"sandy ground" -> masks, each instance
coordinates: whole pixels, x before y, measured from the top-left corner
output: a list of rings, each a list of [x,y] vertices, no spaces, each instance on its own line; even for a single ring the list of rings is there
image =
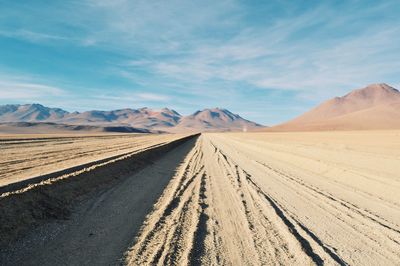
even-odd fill
[[[197,265],[263,265],[267,264],[298,265],[321,264],[336,265],[396,265],[400,260],[400,131],[384,132],[299,133],[253,134],[210,134],[202,135],[177,175],[171,182],[143,227],[126,259],[127,263],[133,265]]]
[[[398,265],[400,255],[400,131],[356,131],[352,132],[268,133],[214,133],[202,134],[197,140],[193,139],[168,152],[160,159],[151,163],[145,168],[105,188],[77,206],[69,220],[48,224],[33,231],[6,256],[7,260],[2,264],[51,265],[113,265],[121,263],[132,265],[371,265]]]
[[[28,234],[20,241],[3,250],[4,254],[0,254],[0,265],[118,265],[123,262],[124,252],[128,249],[145,218],[171,179],[175,174],[176,168],[184,159],[187,154],[193,147],[196,140],[192,139],[168,152],[155,163],[146,159],[149,166],[133,174],[120,178],[103,189],[90,193],[89,199],[80,202],[74,209],[73,213],[65,220],[61,219],[38,227]],[[113,171],[114,175],[118,175],[118,171]]]
[[[0,186],[26,179],[50,173],[78,165],[105,158],[147,148],[153,145],[164,143],[182,137],[183,135],[166,134],[162,135],[128,134],[123,135],[109,134],[79,135],[69,134],[52,134],[50,135],[0,135]]]

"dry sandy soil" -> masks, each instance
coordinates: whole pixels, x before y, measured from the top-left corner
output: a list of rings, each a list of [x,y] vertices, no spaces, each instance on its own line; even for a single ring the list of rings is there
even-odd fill
[[[52,222],[37,228],[11,247],[7,254],[0,256],[4,265],[59,265],[110,265],[123,263],[131,265],[315,265],[398,265],[400,255],[400,131],[356,131],[351,132],[274,133],[209,133],[188,140],[171,149],[139,171],[130,174],[76,205],[68,220]]]
[[[127,262],[133,265],[164,264],[243,265],[261,265],[272,264],[295,265],[321,264],[362,265],[396,265],[400,260],[400,131],[372,132],[269,134],[208,134],[201,136],[195,147],[187,157],[179,172],[171,182],[158,202],[153,213],[149,216],[127,258]]]
[[[167,134],[163,135],[131,134],[88,134],[84,135],[70,134],[51,134],[47,135],[0,135],[0,148],[1,152],[0,161],[0,187],[10,183],[50,173],[78,165],[126,153],[137,151],[180,138],[185,135],[175,135]]]

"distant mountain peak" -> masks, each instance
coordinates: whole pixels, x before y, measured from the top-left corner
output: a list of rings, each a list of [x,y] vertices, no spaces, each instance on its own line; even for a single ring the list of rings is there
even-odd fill
[[[68,112],[62,109],[58,108],[49,108],[37,103],[31,104],[20,104],[8,105],[0,106],[0,121],[5,122],[26,122],[43,121],[55,119],[59,119],[69,114]]]
[[[353,90],[343,96],[333,98],[322,103],[309,111],[286,123],[276,126],[276,128],[296,129],[309,128],[315,128],[328,129],[332,128],[351,129],[360,128],[367,129],[389,128],[400,123],[400,109],[397,108],[400,104],[400,92],[394,88],[385,83],[371,84],[365,87]]]
[[[161,112],[174,115],[179,116],[181,116],[178,112],[172,109],[170,109],[166,107],[165,107],[161,109]]]
[[[385,83],[375,83],[367,85],[364,89],[368,88],[379,89],[394,91],[400,92],[398,90],[391,86]]]
[[[196,112],[192,115],[201,113],[205,112],[209,112],[222,113],[232,114],[233,113],[228,110],[223,108],[216,107],[214,108],[204,108],[206,109],[196,111]]]
[[[363,88],[357,89],[354,90],[342,97],[343,98],[353,98],[357,97],[366,98],[378,98],[395,96],[396,97],[400,97],[400,92],[396,89],[390,86],[385,83],[378,83],[374,84],[371,84]]]
[[[234,114],[228,110],[223,108],[216,107],[214,108],[208,108],[201,110],[199,110],[188,116],[182,118],[176,128],[183,128],[195,130],[199,131],[218,130],[230,131],[231,130],[245,130],[258,127],[261,127],[261,125],[242,118],[238,115]]]

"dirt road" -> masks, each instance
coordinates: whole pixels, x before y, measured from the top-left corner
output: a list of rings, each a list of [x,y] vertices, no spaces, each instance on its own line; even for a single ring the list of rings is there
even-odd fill
[[[400,202],[399,198],[400,186],[399,152],[393,147],[374,147],[374,143],[366,141],[380,136],[358,135],[344,137],[339,135],[337,141],[329,141],[329,135],[303,135],[303,141],[292,142],[294,137],[241,134],[207,134],[201,136],[179,173],[170,183],[143,227],[125,262],[132,265],[264,265],[268,264],[297,265],[396,265],[400,260]],[[398,145],[397,134],[387,136],[381,142]],[[385,154],[365,152],[375,148],[385,150]],[[337,142],[347,145],[345,149],[336,145],[328,146]],[[340,137],[347,140],[340,142]]]
[[[196,139],[188,137],[177,144],[172,143],[148,150],[143,153],[112,163],[108,166],[95,168],[76,177],[72,176],[62,180],[47,184],[40,185],[29,190],[3,196],[0,196],[0,245],[3,237],[9,237],[11,231],[24,230],[18,239],[0,247],[0,265],[118,265],[130,245],[148,213],[174,175],[176,168],[184,159],[187,154],[193,147]],[[130,168],[135,171],[125,171]],[[9,230],[3,230],[5,225]],[[27,233],[26,227],[30,229]]]
[[[67,135],[61,135],[54,134],[50,135],[0,135],[0,186],[30,178],[50,173],[78,165],[109,157],[114,156],[147,148],[153,145],[164,143],[180,138],[185,135],[173,134],[156,135],[146,134],[118,134],[76,135],[71,134]]]
[[[123,263],[131,265],[351,265],[399,265],[400,254],[400,131],[361,132],[272,133],[244,133],[202,134],[197,140],[193,139],[166,153],[164,157],[119,183],[105,189],[80,205],[69,220],[50,224],[34,232],[20,246],[16,246],[7,261],[20,264],[63,265],[111,265]]]

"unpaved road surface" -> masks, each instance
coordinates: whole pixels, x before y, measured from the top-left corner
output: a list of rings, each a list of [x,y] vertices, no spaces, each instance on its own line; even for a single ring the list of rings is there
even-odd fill
[[[400,261],[400,163],[399,132],[369,132],[349,133],[242,134],[208,134],[202,135],[175,177],[168,186],[141,230],[126,259],[127,263],[133,265],[254,265],[311,265],[397,265]]]
[[[167,134],[161,135],[131,134],[123,134],[117,135],[113,134],[81,135],[51,134],[53,135],[0,135],[0,186],[30,178],[50,173],[78,165],[101,159],[150,147],[150,146],[168,142],[182,137],[184,134],[178,135]]]
[[[2,251],[6,254],[0,254],[0,265],[117,265],[123,262],[124,253],[131,244],[142,223],[165,188],[175,174],[176,166],[182,162],[187,154],[192,148],[196,139],[192,139],[171,150],[155,162],[149,162],[149,166],[134,174],[125,177],[113,185],[94,194],[88,199],[76,206],[72,215],[67,219],[45,224],[37,228],[16,244]]]
[[[227,133],[203,134],[196,139],[192,139],[165,153],[164,157],[150,163],[143,169],[105,188],[80,204],[66,221],[59,220],[37,228],[7,254],[4,265],[115,265],[119,264],[146,265],[400,265],[400,131],[361,131],[355,132],[274,133]]]

